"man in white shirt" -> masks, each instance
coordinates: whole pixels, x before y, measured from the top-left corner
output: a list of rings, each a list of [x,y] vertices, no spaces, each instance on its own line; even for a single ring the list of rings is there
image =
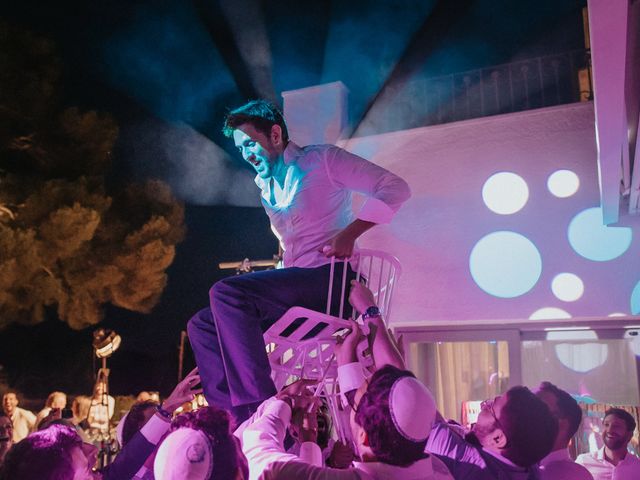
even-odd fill
[[[342,470],[318,466],[303,462],[296,456],[285,452],[282,444],[291,416],[292,408],[305,408],[304,395],[300,396],[295,390],[301,384],[294,384],[267,401],[260,407],[254,421],[243,431],[243,450],[248,460],[251,480],[281,479],[328,480],[453,480],[445,465],[435,456],[423,452],[436,411],[434,401],[428,390],[410,372],[391,365],[386,365],[381,369],[376,371],[369,381],[362,384],[353,398],[350,420],[351,432],[359,458],[350,469]],[[308,442],[303,445],[315,446]],[[319,447],[315,445],[318,456]]]
[[[592,475],[595,480],[635,480],[640,478],[640,459],[627,451],[627,445],[633,436],[636,427],[636,423],[632,415],[620,408],[610,408],[605,413],[602,437],[604,445],[599,451],[579,455],[576,462],[584,466]]]
[[[24,438],[34,429],[36,421],[36,416],[30,411],[18,407],[19,401],[15,392],[10,391],[3,395],[3,409],[6,415],[11,419],[13,426],[13,442],[16,443]]]
[[[239,422],[248,417],[263,400],[275,394],[262,334],[291,307],[297,305],[321,311],[325,308],[330,256],[347,257],[352,255],[357,237],[378,223],[389,223],[395,213],[411,194],[406,182],[391,172],[333,145],[317,145],[300,147],[289,140],[287,128],[282,115],[276,107],[259,99],[232,111],[225,120],[224,133],[233,139],[242,156],[256,171],[255,182],[260,189],[262,204],[283,250],[283,269],[257,272],[226,278],[216,283],[210,291],[210,307],[199,311],[188,323],[189,338],[202,376],[205,395],[209,403],[230,410]],[[364,194],[367,199],[355,218],[352,209],[352,192]],[[342,266],[336,266],[336,275],[340,275]],[[339,302],[339,293],[333,297]]]
[[[535,392],[538,397],[547,405],[552,414],[558,421],[558,433],[552,451],[539,462],[540,476],[541,480],[593,480],[592,476],[587,469],[573,461],[568,452],[568,445],[580,426],[582,419],[582,410],[574,398],[569,394],[549,382],[542,382]]]

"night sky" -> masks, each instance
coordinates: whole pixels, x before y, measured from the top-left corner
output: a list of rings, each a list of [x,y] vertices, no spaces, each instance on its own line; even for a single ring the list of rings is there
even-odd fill
[[[116,394],[136,393],[144,388],[167,392],[176,381],[178,338],[189,317],[208,302],[208,288],[216,280],[228,274],[217,269],[219,261],[270,258],[278,249],[251,181],[252,173],[243,165],[230,140],[219,132],[224,112],[251,98],[263,97],[280,103],[280,92],[341,79],[350,91],[349,112],[353,132],[379,98],[415,78],[444,75],[527,58],[583,48],[582,13],[586,0],[544,0],[338,1],[268,0],[204,1],[80,1],[36,2],[28,0],[0,7],[1,20],[54,40],[63,63],[62,87],[65,104],[112,113],[119,123],[120,133],[114,154],[112,182],[160,178],[185,202],[187,233],[168,272],[169,283],[158,306],[148,316],[108,307],[104,326],[115,329],[123,338],[122,348],[110,359],[112,392]],[[35,328],[13,326],[0,333],[0,365],[4,366],[10,383],[28,396],[44,398],[50,390],[61,389],[73,394],[90,392],[92,384],[91,330],[74,332],[53,315]]]

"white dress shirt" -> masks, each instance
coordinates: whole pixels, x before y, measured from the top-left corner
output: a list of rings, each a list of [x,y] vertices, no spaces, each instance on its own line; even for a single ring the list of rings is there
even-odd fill
[[[586,468],[578,464],[572,460],[567,449],[563,448],[564,449],[554,450],[539,462],[540,480],[593,480],[592,476]]]
[[[313,268],[329,263],[329,259],[319,251],[329,240],[353,221],[352,192],[357,192],[366,196],[367,200],[357,214],[357,218],[379,224],[389,223],[395,213],[410,196],[410,191],[406,182],[394,174],[358,156],[332,145],[313,145],[302,148],[290,141],[283,154],[286,171],[283,189],[279,188],[273,180],[266,180],[256,175],[255,182],[261,190],[261,202],[270,219],[272,229],[284,250],[283,263],[285,267]],[[269,201],[275,197],[275,206]]]
[[[605,458],[603,447],[595,452],[582,454],[577,457],[576,462],[584,466],[592,475],[594,480],[636,480],[640,479],[640,459],[628,452],[623,460],[614,465]]]
[[[243,449],[248,461],[250,473],[250,480],[293,480],[297,479],[314,480],[453,480],[445,465],[432,454],[406,467],[400,467],[378,462],[354,463],[354,468],[343,470],[315,466],[303,462],[294,455],[284,452],[282,442],[291,417],[291,410],[288,404],[274,397],[263,402],[262,414],[250,425],[246,427],[243,433]]]
[[[13,425],[13,442],[16,443],[28,436],[31,431],[35,428],[36,419],[36,415],[30,411],[16,406],[10,418]]]

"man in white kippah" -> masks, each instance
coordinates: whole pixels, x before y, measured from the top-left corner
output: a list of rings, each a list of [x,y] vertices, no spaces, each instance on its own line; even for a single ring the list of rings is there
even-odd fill
[[[354,462],[352,469],[344,470],[315,466],[302,462],[299,458],[284,451],[283,440],[291,418],[292,405],[300,405],[300,396],[296,395],[302,384],[294,384],[266,402],[258,411],[259,415],[243,432],[243,449],[249,463],[250,479],[310,479],[395,479],[453,480],[443,463],[434,456],[423,453],[436,413],[435,403],[429,391],[410,372],[387,365],[374,373],[369,382],[360,387],[353,398],[350,420],[351,431],[360,461]]]
[[[379,368],[367,382],[357,357],[356,347],[360,337],[357,325],[336,350],[339,381],[342,391],[352,391],[348,398],[351,433],[359,460],[350,469],[340,470],[311,465],[284,451],[283,440],[291,418],[292,407],[305,407],[305,400],[312,402],[312,398],[307,393],[305,381],[295,383],[261,405],[254,422],[245,429],[243,435],[243,449],[249,463],[250,479],[304,479],[315,480],[324,479],[453,480],[446,467],[436,456],[425,453],[425,446],[436,415],[435,401],[427,388],[408,371],[403,369],[403,362],[379,315],[370,308],[375,305],[371,293],[361,284],[353,282],[350,302],[360,312],[369,311],[367,323],[373,333],[373,354],[375,363]]]
[[[239,443],[230,430],[231,420],[228,412],[209,405],[192,412],[188,412],[177,417],[172,424],[172,431],[163,441],[158,450],[154,463],[154,475],[156,480],[245,480],[248,476],[246,461],[240,450]]]

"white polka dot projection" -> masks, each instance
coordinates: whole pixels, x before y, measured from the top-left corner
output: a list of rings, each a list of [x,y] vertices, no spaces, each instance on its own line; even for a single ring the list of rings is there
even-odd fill
[[[534,320],[552,320],[559,319],[572,318],[570,313],[562,309],[554,307],[545,307],[540,309],[539,309],[530,315],[529,319]]]
[[[542,260],[539,252],[535,245],[523,235],[509,231],[498,231],[487,235],[477,242],[470,255],[470,272],[477,285],[486,292],[494,296],[504,298],[512,298],[525,294],[534,287],[540,276],[542,269]]]
[[[640,314],[640,280],[635,286],[631,294],[630,309],[632,315],[636,315]]]
[[[570,343],[562,343],[555,346],[556,356],[564,366],[576,372],[585,373],[590,371],[604,364],[608,357],[608,345],[599,343],[584,343],[580,344]]]
[[[559,299],[566,302],[572,302],[581,298],[584,292],[584,285],[581,279],[577,275],[570,273],[560,273],[554,277],[551,284],[551,288],[555,296]]]
[[[482,190],[482,196],[485,204],[492,212],[502,215],[506,215],[515,213],[522,209],[527,202],[529,195],[529,190],[527,184],[522,177],[514,173],[508,172],[500,172],[491,176],[485,183]]]
[[[579,188],[580,184],[579,178],[573,171],[567,170],[558,170],[550,175],[547,182],[547,186],[550,192],[555,196],[559,198],[566,198],[575,194]]]
[[[580,255],[590,260],[597,261],[608,261],[616,258],[625,253],[631,244],[632,236],[632,229],[624,227],[608,227],[602,224],[602,208],[596,207],[584,210],[575,216],[571,221],[568,230],[568,239],[573,249]]]

